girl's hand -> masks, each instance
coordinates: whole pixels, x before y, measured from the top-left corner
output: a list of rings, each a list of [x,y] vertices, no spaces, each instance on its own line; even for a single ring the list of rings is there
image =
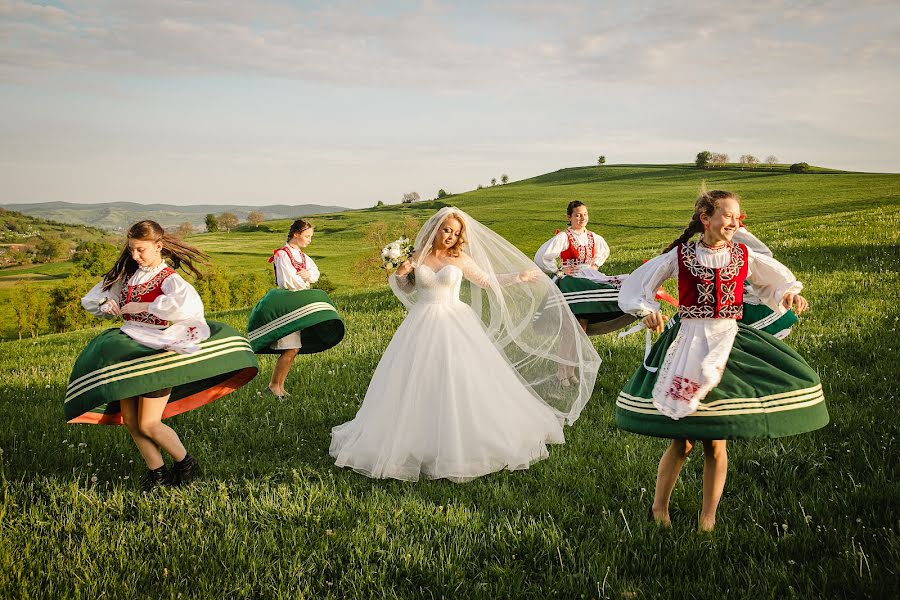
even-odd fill
[[[403,277],[409,274],[412,270],[412,266],[409,260],[406,260],[400,265],[395,274],[398,277]]]
[[[131,302],[126,304],[119,309],[119,314],[123,315],[126,314],[137,314],[147,312],[149,307],[150,303],[144,302]]]
[[[806,311],[809,306],[808,302],[804,297],[799,294],[785,293],[782,302],[783,306],[788,309],[793,308],[795,313],[799,315]]]
[[[662,333],[665,323],[668,319],[659,312],[656,312],[646,316],[643,320],[644,325],[647,329],[656,333]]]
[[[117,301],[113,299],[109,299],[100,306],[101,312],[117,316],[121,315],[120,307]]]
[[[311,277],[307,269],[300,269],[297,273],[301,278],[303,281],[309,283]]]
[[[562,271],[565,275],[569,276],[573,276],[576,271],[576,267],[574,266],[565,266],[567,267],[563,267]]]

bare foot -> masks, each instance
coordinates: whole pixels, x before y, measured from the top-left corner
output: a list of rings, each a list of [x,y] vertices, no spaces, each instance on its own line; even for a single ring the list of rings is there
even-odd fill
[[[671,528],[671,522],[667,507],[660,509],[652,505],[651,509],[653,521],[659,525],[667,528]]]
[[[705,517],[701,515],[698,521],[698,531],[703,532],[710,532],[714,530],[716,521],[715,516],[709,517]]]

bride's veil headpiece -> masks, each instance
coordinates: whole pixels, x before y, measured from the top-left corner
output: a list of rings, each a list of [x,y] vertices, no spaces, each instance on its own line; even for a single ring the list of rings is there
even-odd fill
[[[562,294],[552,280],[538,270],[533,262],[505,239],[454,206],[441,209],[424,224],[416,237],[413,267],[421,264],[433,250],[434,241],[440,227],[448,217],[454,217],[465,224],[465,245],[459,262],[466,276],[462,282],[459,299],[469,305],[482,322],[488,337],[518,375],[528,390],[554,410],[559,417],[570,423],[575,421],[592,393],[601,359],[569,308]],[[417,302],[417,293],[414,287],[400,285],[393,274],[389,280],[393,292],[409,309]],[[561,366],[574,368],[579,381],[578,385],[562,386],[557,377]],[[530,272],[535,276],[529,281],[523,275]],[[487,372],[478,376],[492,376]]]

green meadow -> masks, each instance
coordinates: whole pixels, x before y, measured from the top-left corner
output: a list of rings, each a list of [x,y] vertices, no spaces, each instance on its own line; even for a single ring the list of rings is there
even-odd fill
[[[687,223],[700,182],[741,194],[747,224],[803,282],[811,308],[787,340],[820,373],[832,420],[825,429],[797,437],[729,443],[729,477],[714,534],[696,533],[702,488],[702,454],[698,449],[688,462],[673,496],[671,530],[660,529],[645,518],[664,441],[617,431],[613,419],[615,397],[643,356],[643,336],[592,338],[603,362],[593,397],[562,445],[528,471],[496,473],[467,483],[376,481],[334,466],[328,454],[330,428],[354,417],[379,358],[405,313],[384,284],[361,273],[361,261],[379,251],[370,240],[382,221],[393,234],[434,213],[435,202],[313,216],[316,232],[309,253],[338,290],[333,296],[348,328],[340,346],[320,354],[299,358],[286,383],[292,397],[280,401],[265,392],[274,359],[262,356],[260,376],[229,397],[169,421],[205,469],[200,479],[188,487],[142,494],[135,483],[143,471],[138,453],[123,428],[64,424],[61,404],[73,360],[98,329],[0,343],[0,593],[1,598],[163,597],[180,598],[808,598],[900,596],[900,430],[898,385],[900,258],[900,175],[824,171],[799,175],[780,168],[699,170],[686,165],[579,167],[447,198],[530,254],[565,223],[565,204],[575,198],[588,203],[592,229],[602,234],[613,248],[605,273],[627,273],[660,251]],[[228,270],[268,270],[267,258],[284,240],[288,221],[266,223],[273,232],[200,234],[190,238]],[[4,320],[14,297],[9,277],[62,277],[65,264],[14,273],[0,271]],[[243,330],[250,308],[209,315]]]

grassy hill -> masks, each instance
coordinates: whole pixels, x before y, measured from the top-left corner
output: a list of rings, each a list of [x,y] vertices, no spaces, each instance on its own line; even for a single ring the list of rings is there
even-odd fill
[[[699,170],[687,165],[638,165],[570,168],[513,183],[444,198],[442,202],[462,208],[531,255],[557,229],[565,227],[565,205],[576,198],[589,204],[591,229],[600,232],[613,248],[606,272],[630,272],[640,261],[653,255],[676,236],[687,223],[701,182],[705,181],[709,188],[727,188],[742,196],[747,225],[777,248],[794,245],[786,234],[790,219],[859,212],[862,217],[869,208],[873,222],[886,217],[879,211],[900,206],[900,175],[833,172],[800,175],[788,173],[786,166],[744,171],[736,167]],[[379,250],[364,243],[364,235],[374,222],[385,222],[396,228],[408,217],[422,222],[442,204],[431,202],[343,212],[311,217],[317,231],[308,252],[339,287],[344,290],[363,289],[371,286],[351,269],[358,260]],[[216,262],[232,269],[268,268],[265,261],[274,249],[283,243],[290,221],[269,221],[266,226],[277,233],[259,232],[200,234],[189,239],[213,255]],[[852,243],[865,244],[865,238]]]
[[[896,290],[900,288],[900,175],[841,173],[795,175],[780,171],[709,171],[666,165],[574,168],[449,199],[531,253],[562,224],[565,202],[577,198],[589,203],[592,225],[613,247],[607,273],[628,272],[675,237],[686,223],[700,180],[742,194],[748,225],[805,284],[811,308],[788,340],[821,375],[833,422],[808,436],[729,443],[730,471],[715,534],[694,533],[701,497],[703,460],[698,453],[689,459],[673,498],[673,530],[665,531],[645,521],[658,459],[667,442],[620,432],[613,424],[614,398],[643,356],[643,339],[608,336],[593,340],[604,361],[594,393],[580,420],[566,431],[567,442],[526,472],[493,474],[470,483],[373,481],[334,466],[328,455],[330,428],[354,417],[372,372],[405,311],[385,288],[359,284],[351,268],[365,251],[360,240],[374,221],[427,217],[434,208],[407,206],[320,216],[310,253],[342,290],[334,296],[349,330],[337,349],[299,359],[286,384],[294,396],[278,403],[264,392],[274,360],[263,356],[261,374],[246,387],[216,403],[170,420],[206,468],[198,484],[145,497],[134,489],[140,460],[123,429],[64,425],[61,404],[71,364],[96,329],[0,344],[0,415],[0,597],[76,596],[315,597],[673,598],[844,597],[883,598],[900,596],[900,490]],[[283,233],[200,234],[192,239],[234,269],[269,268],[264,261]],[[242,329],[247,309],[213,316]]]
[[[233,212],[241,221],[246,220],[248,213],[256,210],[261,211],[270,218],[296,218],[306,215],[343,210],[344,207],[313,204],[293,205],[274,205],[258,206],[197,204],[186,206],[163,204],[144,204],[129,202],[118,202],[91,204],[64,202],[48,202],[44,203],[11,204],[5,205],[8,209],[68,223],[87,225],[111,231],[123,231],[132,224],[143,219],[153,219],[165,227],[173,227],[188,221],[197,228],[205,229],[205,215],[209,213],[218,214],[225,212]]]

